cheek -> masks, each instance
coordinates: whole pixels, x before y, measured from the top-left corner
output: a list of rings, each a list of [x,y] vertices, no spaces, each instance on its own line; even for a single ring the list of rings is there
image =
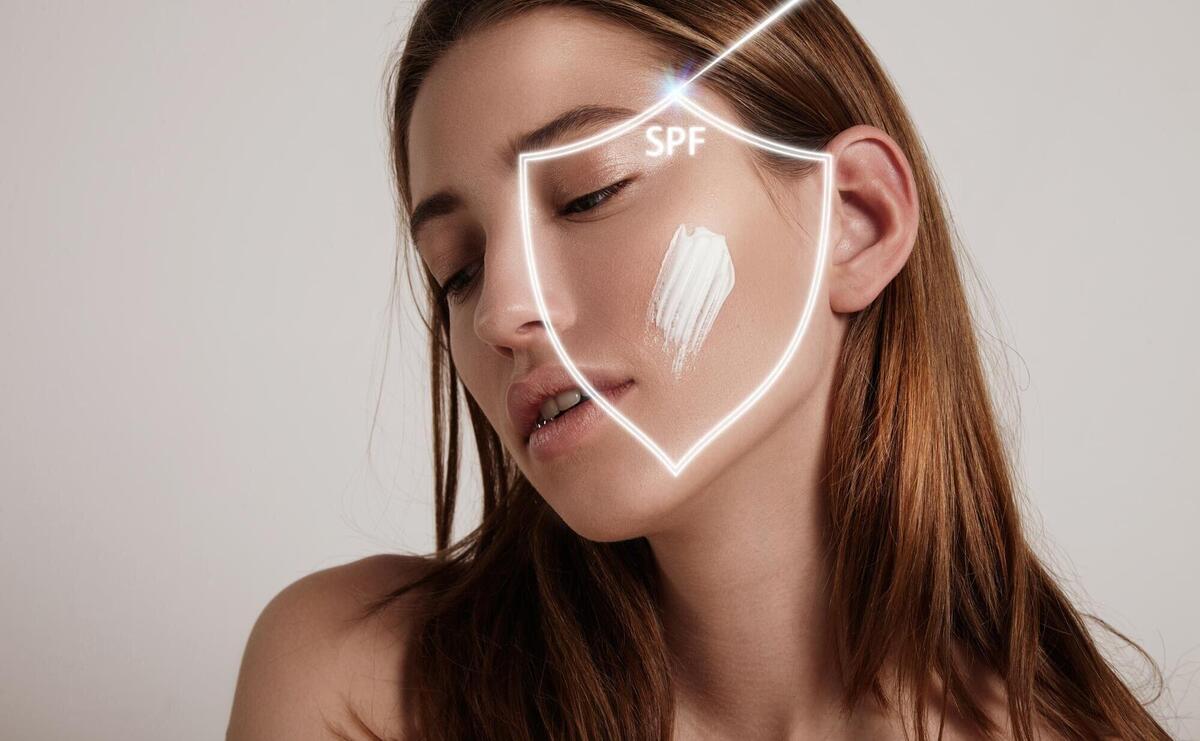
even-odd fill
[[[800,235],[766,219],[754,228],[743,231],[736,241],[734,258],[738,269],[738,288],[732,301],[736,312],[755,327],[766,328],[787,326],[789,337],[801,317],[815,266],[805,246],[796,242]]]
[[[639,209],[619,215],[610,221],[591,224],[571,235],[555,253],[553,280],[566,289],[563,297],[571,306],[574,325],[564,338],[570,348],[572,342],[581,351],[592,351],[601,346],[623,355],[641,343],[641,324],[671,229],[663,226],[660,218],[647,218],[649,214]]]
[[[646,317],[662,338],[663,347],[672,357],[672,373],[677,380],[681,377],[684,367],[701,349],[735,283],[735,272],[726,236],[701,225],[680,224],[674,232],[658,270]]]
[[[449,320],[449,350],[451,357],[460,373],[470,365],[470,349],[468,345],[472,336],[472,329],[470,320],[467,312],[452,308]]]
[[[487,390],[487,371],[485,364],[488,350],[474,333],[472,320],[473,314],[472,304],[468,302],[461,307],[452,310],[450,321],[450,331],[449,352],[459,378],[466,389],[492,420],[493,414],[494,400],[489,397]]]

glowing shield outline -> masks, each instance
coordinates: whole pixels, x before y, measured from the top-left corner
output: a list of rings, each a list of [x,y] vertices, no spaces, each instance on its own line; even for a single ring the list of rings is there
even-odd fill
[[[631,119],[610,129],[576,142],[547,149],[520,153],[518,159],[519,203],[526,263],[539,315],[560,361],[579,387],[615,421],[623,427],[677,477],[698,454],[753,406],[773,385],[795,353],[807,329],[824,276],[828,255],[829,228],[834,181],[833,156],[827,153],[801,149],[773,141],[744,130],[715,116],[687,98],[682,92],[689,85],[792,8],[806,0],[787,0],[687,80],[677,85],[659,101]],[[548,316],[534,260],[532,230],[529,218],[527,164],[576,152],[607,141],[627,132],[666,107],[677,102],[709,124],[747,143],[784,155],[821,163],[823,175],[823,202],[816,268],[799,324],[782,356],[763,381],[738,405],[691,446],[679,460],[673,460],[647,435],[600,394],[580,372],[563,346]]]
[[[539,315],[560,361],[574,380],[585,393],[661,462],[676,478],[696,456],[751,408],[774,384],[796,352],[810,322],[826,269],[834,178],[833,156],[828,153],[801,149],[769,140],[723,120],[707,111],[676,89],[646,110],[625,122],[603,132],[572,143],[547,149],[520,153],[518,159],[519,194],[525,259]],[[784,155],[820,163],[822,167],[823,183],[820,235],[818,239],[817,261],[800,321],[787,347],[771,371],[747,397],[696,441],[678,460],[673,460],[660,446],[597,391],[575,365],[559,338],[548,315],[534,258],[532,228],[530,221],[527,168],[529,163],[566,155],[606,142],[631,130],[666,107],[677,102],[709,124],[747,143]]]

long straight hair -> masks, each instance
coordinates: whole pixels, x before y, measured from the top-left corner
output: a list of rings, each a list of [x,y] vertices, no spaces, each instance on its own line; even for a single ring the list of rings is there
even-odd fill
[[[988,736],[998,730],[973,692],[968,665],[981,666],[1002,679],[1013,736],[1028,741],[1040,725],[1069,738],[1169,738],[1102,655],[1080,614],[1023,537],[1012,469],[987,389],[943,198],[927,156],[899,95],[868,45],[831,0],[812,0],[798,6],[706,74],[704,85],[726,97],[744,127],[773,140],[819,151],[838,133],[857,124],[873,125],[890,134],[911,162],[920,202],[919,230],[909,261],[872,304],[850,318],[835,380],[827,464],[829,595],[847,708],[870,696],[899,713],[919,739],[925,739],[929,691]],[[672,684],[652,552],[645,538],[610,543],[592,542],[570,531],[523,476],[458,376],[449,352],[448,307],[425,269],[430,340],[436,500],[436,549],[427,573],[376,601],[378,610],[420,585],[425,587],[404,673],[416,684],[405,705],[424,739],[669,739],[674,718]],[[646,35],[675,70],[711,59],[775,8],[765,0],[424,0],[417,9],[405,45],[388,73],[389,121],[395,182],[403,210],[404,244],[413,203],[409,185],[408,130],[414,99],[427,72],[453,43],[479,29],[538,7],[557,6],[586,10]],[[450,542],[458,493],[464,403],[480,461],[483,490],[482,522],[465,537]]]

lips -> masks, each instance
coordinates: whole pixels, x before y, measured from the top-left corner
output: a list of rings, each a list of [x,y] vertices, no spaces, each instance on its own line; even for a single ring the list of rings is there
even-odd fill
[[[506,400],[509,419],[513,429],[523,442],[527,443],[540,415],[539,408],[546,399],[569,389],[578,387],[584,391],[563,367],[555,365],[545,365],[535,369],[511,384],[507,391]],[[604,392],[627,383],[632,379],[608,369],[580,367],[579,371],[598,392]]]

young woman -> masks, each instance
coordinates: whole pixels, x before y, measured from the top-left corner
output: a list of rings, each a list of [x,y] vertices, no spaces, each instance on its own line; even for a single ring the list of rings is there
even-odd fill
[[[288,587],[264,610],[247,645],[229,738],[615,739],[1168,738],[1099,652],[1088,627],[1023,538],[1012,470],[994,419],[939,187],[905,107],[869,47],[830,0],[812,0],[793,9],[706,73],[686,93],[712,113],[776,142],[832,155],[834,182],[826,269],[802,347],[771,391],[676,477],[590,401],[572,397],[535,415],[523,391],[555,391],[564,379],[525,268],[514,143],[561,115],[557,144],[605,129],[601,108],[643,111],[663,95],[662,80],[713,59],[775,8],[763,0],[428,0],[420,5],[392,80],[393,171],[429,293],[439,551],[430,557],[379,556],[315,574]],[[822,178],[818,170],[715,154],[687,177],[669,168],[645,173],[602,151],[545,169],[557,186],[529,189],[540,227],[583,238],[585,228],[623,230],[630,245],[673,230],[698,202],[737,254],[739,300],[725,307],[704,348],[705,373],[669,384],[663,360],[610,340],[636,332],[647,284],[640,254],[610,239],[615,267],[607,291],[546,277],[548,318],[612,404],[630,417],[697,432],[692,420],[711,419],[796,319],[792,311],[759,312],[780,265],[816,256]],[[449,542],[458,488],[463,403],[481,462],[483,521],[466,539]],[[746,244],[785,245],[787,250],[748,250]]]

